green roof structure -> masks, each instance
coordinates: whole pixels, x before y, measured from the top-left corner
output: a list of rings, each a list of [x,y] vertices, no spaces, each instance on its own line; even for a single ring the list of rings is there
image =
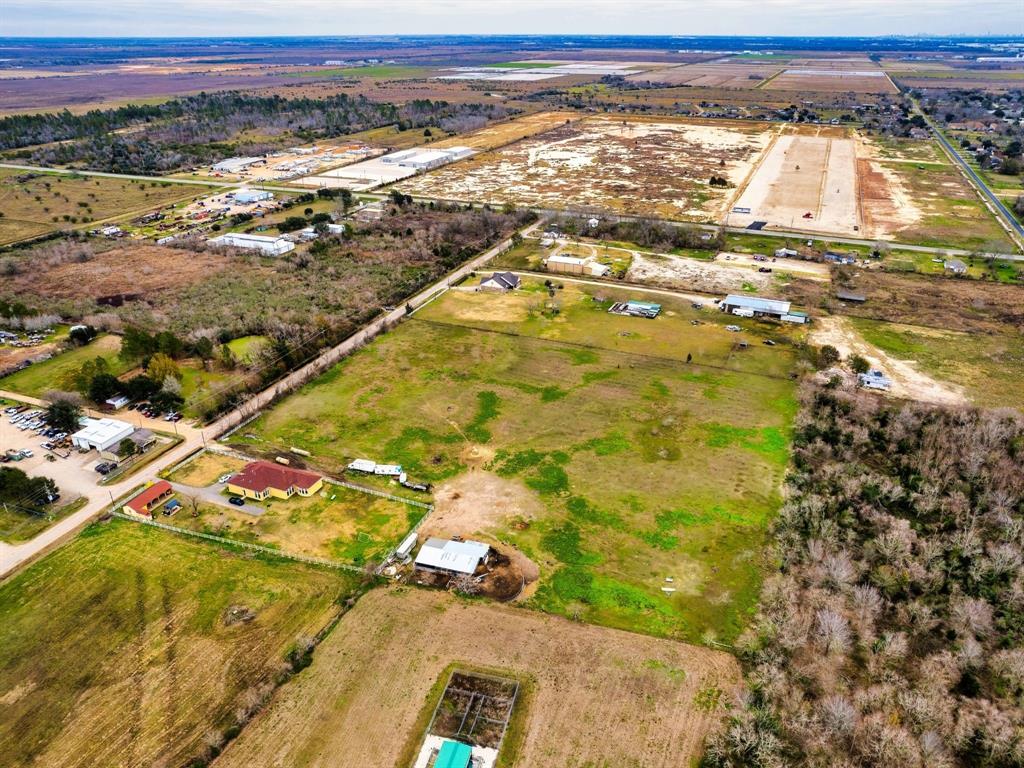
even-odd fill
[[[442,745],[434,764],[434,768],[466,768],[469,766],[472,750],[469,745],[455,741],[445,740]]]

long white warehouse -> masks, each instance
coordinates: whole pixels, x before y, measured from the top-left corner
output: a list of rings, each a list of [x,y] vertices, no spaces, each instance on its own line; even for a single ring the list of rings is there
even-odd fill
[[[207,243],[214,246],[227,246],[250,250],[257,250],[266,255],[278,256],[291,251],[296,247],[294,243],[282,237],[273,237],[257,235],[228,233],[208,240]]]

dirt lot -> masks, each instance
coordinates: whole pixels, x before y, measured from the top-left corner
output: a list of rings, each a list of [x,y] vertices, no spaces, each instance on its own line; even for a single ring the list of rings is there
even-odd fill
[[[873,369],[881,370],[893,382],[889,393],[894,397],[953,406],[966,405],[968,400],[961,388],[952,384],[938,381],[920,370],[914,361],[898,359],[867,342],[846,318],[835,316],[821,316],[814,321],[811,334],[812,343],[820,345],[832,345],[845,358],[851,355],[860,355],[868,361]]]
[[[728,222],[742,227],[754,221],[768,221],[768,228],[890,239],[894,232],[916,224],[922,215],[908,194],[906,185],[894,169],[884,166],[875,160],[876,150],[864,139],[833,127],[815,127],[782,134],[764,155],[734,204]]]
[[[857,271],[856,286],[869,297],[867,303],[862,306],[849,309],[847,313],[874,319],[925,326],[948,330],[984,332],[1011,329],[1024,330],[1024,290],[1019,286],[980,281],[872,271]]]
[[[200,282],[231,267],[231,258],[211,253],[195,253],[191,251],[144,244],[127,243],[95,254],[85,262],[72,261],[49,266],[43,261],[33,262],[32,269],[25,269],[17,275],[5,279],[15,292],[55,299],[97,299],[120,296],[146,296]]]
[[[394,766],[407,742],[417,743],[424,737],[416,722],[433,685],[451,662],[500,669],[534,680],[517,767],[641,766],[678,768],[696,758],[704,738],[722,717],[718,706],[727,700],[740,675],[733,657],[703,648],[580,624],[515,608],[460,601],[444,593],[404,589],[379,589],[365,595],[318,648],[312,666],[279,692],[271,704],[214,763],[215,768]]]
[[[840,57],[838,58],[817,58],[795,59],[790,62],[787,68],[765,85],[765,89],[828,92],[887,93],[897,93],[896,88],[878,65],[866,58]]]
[[[729,190],[708,186],[711,175],[726,177],[734,185],[744,181],[758,153],[767,145],[772,129],[769,125],[688,121],[631,119],[623,120],[596,116],[571,125],[565,125],[503,148],[398,184],[404,192],[454,199],[503,203],[507,201],[558,208],[586,206],[639,215],[658,215],[676,219],[707,221],[717,220],[728,206]]]
[[[639,252],[635,255],[626,277],[631,282],[643,283],[684,290],[692,290],[704,293],[717,293],[742,292],[746,286],[751,286],[759,292],[767,291],[773,284],[773,276],[742,267],[736,267],[667,255],[644,254]]]

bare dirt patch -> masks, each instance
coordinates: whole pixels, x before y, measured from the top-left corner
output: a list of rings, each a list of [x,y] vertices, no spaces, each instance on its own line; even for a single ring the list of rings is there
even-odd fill
[[[312,666],[283,689],[271,704],[214,763],[215,768],[288,766],[298,768],[396,764],[407,741],[417,742],[423,737],[416,719],[433,685],[451,663],[503,670],[532,681],[532,693],[516,765],[522,768],[582,765],[672,767],[689,764],[699,753],[705,736],[719,724],[722,714],[716,702],[725,701],[740,679],[737,663],[730,655],[698,647],[589,625],[506,606],[460,601],[442,592],[380,588],[364,596],[317,649]]]
[[[399,187],[405,192],[462,200],[517,203],[561,209],[570,206],[585,206],[638,215],[658,215],[676,219],[708,221],[717,219],[727,207],[730,191],[708,185],[711,175],[723,177],[738,185],[746,177],[755,158],[767,143],[772,127],[765,125],[648,119],[596,117],[565,125],[508,146],[400,183]]]
[[[524,521],[528,523],[543,513],[543,507],[538,497],[519,480],[503,478],[491,472],[483,471],[471,471],[435,487],[435,509],[421,529],[425,535],[450,536],[454,534],[468,536],[481,533],[491,533],[513,521]]]
[[[968,404],[968,399],[961,388],[945,382],[940,382],[919,370],[914,361],[897,359],[867,342],[845,317],[823,316],[816,319],[812,327],[811,338],[814,344],[834,346],[843,357],[859,355],[865,358],[874,369],[882,370],[892,381],[890,392],[893,396],[912,400],[955,406]]]
[[[655,255],[636,252],[626,276],[626,280],[671,288],[697,291],[703,293],[723,293],[743,291],[747,285],[760,291],[768,289],[772,283],[771,275],[757,272],[744,266],[731,267],[715,262],[706,262],[669,255]]]

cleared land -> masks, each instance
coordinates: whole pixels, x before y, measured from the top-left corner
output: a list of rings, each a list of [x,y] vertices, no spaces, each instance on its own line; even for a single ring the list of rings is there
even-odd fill
[[[554,208],[587,207],[641,215],[656,215],[674,219],[716,221],[728,206],[729,190],[708,185],[713,174],[738,185],[745,179],[758,153],[767,145],[772,128],[765,124],[722,123],[657,119],[594,117],[555,129],[398,184],[404,192],[450,199],[501,203],[509,202]]]
[[[150,210],[174,201],[198,195],[196,190],[182,189],[181,185],[157,181],[144,181],[49,174],[0,169],[0,241],[1,245],[41,235],[60,229],[70,229],[88,223]]]
[[[506,122],[496,124],[471,133],[431,143],[430,148],[442,148],[456,146],[465,146],[480,150],[492,150],[525,138],[550,130],[580,117],[578,112],[545,111],[523,116]]]
[[[762,566],[759,543],[779,500],[779,487],[788,457],[788,435],[794,407],[789,330],[744,321],[745,335],[724,330],[730,319],[717,312],[691,310],[688,301],[664,299],[665,311],[656,321],[609,315],[610,300],[630,297],[626,290],[569,284],[552,298],[538,281],[513,294],[495,295],[463,290],[452,292],[263,415],[244,431],[261,451],[296,446],[312,451],[314,464],[337,469],[356,456],[401,463],[413,478],[435,483],[441,516],[448,483],[460,483],[457,497],[479,514],[447,531],[510,542],[541,569],[540,585],[529,604],[548,611],[580,616],[589,621],[679,638],[735,637],[755,604]],[[762,334],[779,340],[775,348],[759,344]],[[739,338],[750,338],[750,348],[738,350]]]
[[[395,589],[367,593],[319,647],[311,667],[292,682],[214,764],[216,768],[289,766],[295,768],[399,765],[405,742],[422,740],[425,724],[417,719],[433,687],[451,663],[511,672],[533,681],[526,701],[527,717],[516,766],[533,767],[635,766],[676,768],[697,758],[704,738],[721,718],[720,706],[740,677],[735,660],[724,653],[613,630],[569,623],[563,619],[495,605],[460,601],[446,594],[421,590]]]
[[[214,548],[134,523],[118,521],[89,527],[76,539],[0,587],[0,749],[5,765],[79,767],[181,765],[206,752],[208,742],[218,743],[222,733],[265,697],[287,665],[284,655],[296,642],[316,635],[339,611],[337,601],[355,587],[352,577]]]
[[[782,72],[765,84],[765,89],[774,90],[816,92],[843,92],[877,94],[894,94],[897,90],[882,68],[867,58],[841,57],[837,58],[815,58],[793,59]]]

